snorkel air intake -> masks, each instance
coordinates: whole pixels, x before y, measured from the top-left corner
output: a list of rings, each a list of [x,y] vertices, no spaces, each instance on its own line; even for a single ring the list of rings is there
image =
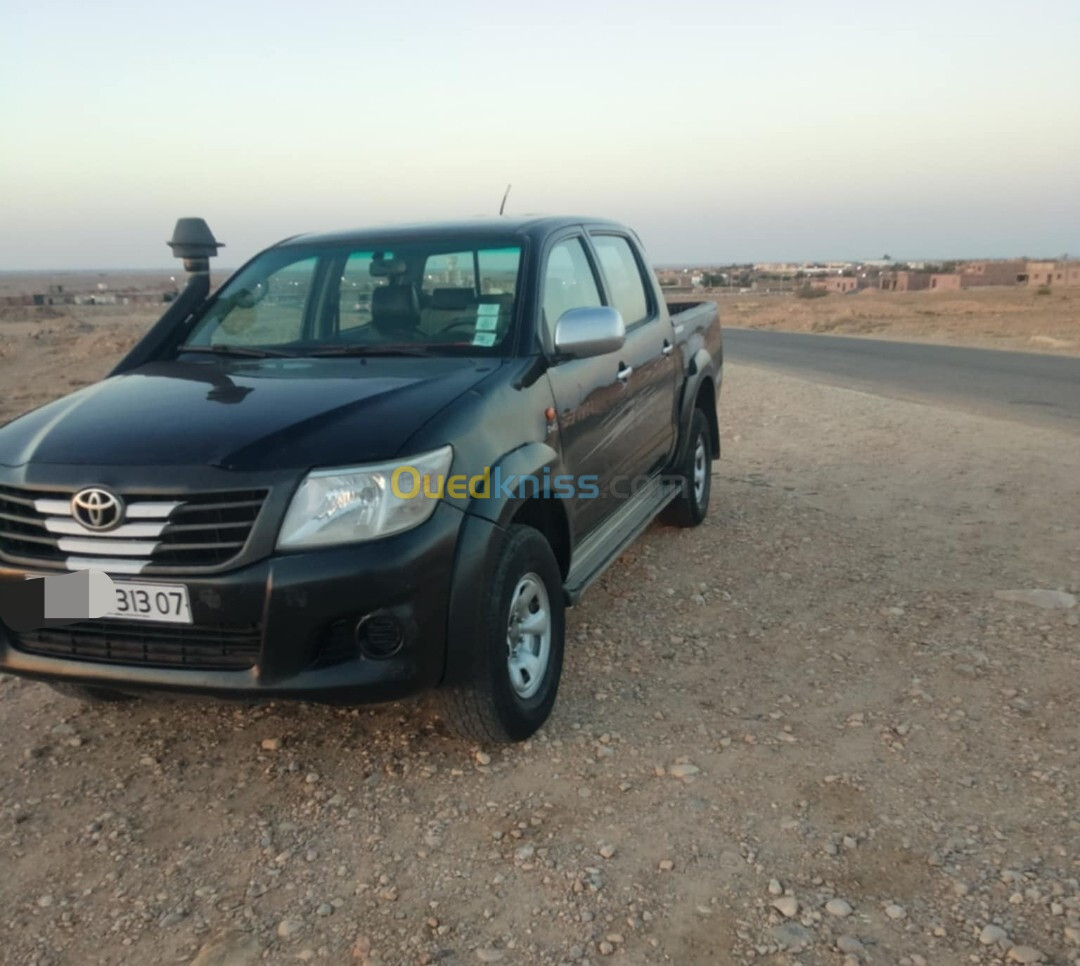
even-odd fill
[[[172,302],[161,317],[113,370],[109,375],[116,375],[137,367],[152,358],[166,345],[179,342],[184,334],[185,324],[195,311],[206,299],[210,291],[210,276],[209,261],[224,245],[216,240],[206,221],[202,218],[186,217],[177,220],[171,240],[167,242],[175,257],[182,259],[188,278],[186,286]]]
[[[178,219],[171,240],[166,244],[172,249],[174,256],[183,260],[185,270],[191,275],[209,275],[209,258],[216,256],[219,248],[225,246],[218,242],[204,219],[189,217]]]

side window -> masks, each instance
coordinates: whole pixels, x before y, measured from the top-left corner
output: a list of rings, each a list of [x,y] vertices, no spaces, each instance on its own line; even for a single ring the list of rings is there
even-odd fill
[[[302,339],[305,307],[312,283],[317,259],[312,257],[287,265],[264,278],[251,280],[247,285],[235,291],[230,298],[219,301],[199,326],[204,330],[209,329],[211,344],[270,345],[284,344]]]
[[[620,311],[627,328],[647,319],[650,314],[648,302],[639,264],[627,239],[613,235],[593,235],[592,239],[607,286],[612,306]]]
[[[342,272],[340,288],[339,327],[344,330],[369,324],[371,320],[371,303],[373,290],[388,283],[387,277],[375,277],[371,275],[372,252],[354,252],[349,255]]]
[[[572,308],[585,307],[596,307],[602,304],[597,286],[582,241],[574,238],[556,244],[550,251],[545,269],[542,302],[546,324],[550,331],[554,331],[555,324],[564,312]]]

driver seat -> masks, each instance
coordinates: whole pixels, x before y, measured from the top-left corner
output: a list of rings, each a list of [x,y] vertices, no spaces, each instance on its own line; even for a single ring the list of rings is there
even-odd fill
[[[412,284],[379,286],[372,292],[371,311],[372,323],[381,334],[396,337],[414,334],[421,321],[418,293]]]

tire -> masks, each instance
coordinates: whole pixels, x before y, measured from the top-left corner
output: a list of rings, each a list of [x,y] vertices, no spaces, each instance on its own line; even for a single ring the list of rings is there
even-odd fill
[[[689,430],[689,442],[682,459],[670,477],[681,485],[681,493],[663,511],[660,518],[666,524],[679,527],[697,527],[707,515],[711,490],[711,465],[712,459],[709,426],[706,414],[699,409],[694,409]]]
[[[508,528],[489,583],[490,593],[482,600],[472,679],[458,686],[445,686],[435,692],[440,716],[454,734],[476,742],[509,742],[525,740],[535,733],[549,717],[556,699],[563,662],[565,627],[565,605],[561,575],[551,547],[540,532],[529,526],[515,525]],[[522,632],[518,625],[535,630]]]
[[[88,703],[119,703],[136,700],[134,696],[100,687],[65,683],[49,683],[49,687],[56,692],[66,697],[78,699]]]

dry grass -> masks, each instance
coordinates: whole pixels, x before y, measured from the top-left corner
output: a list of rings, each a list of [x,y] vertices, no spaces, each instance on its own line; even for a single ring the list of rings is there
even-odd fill
[[[1080,354],[1080,289],[1063,289],[1039,296],[1034,289],[992,289],[953,292],[886,293],[871,289],[852,295],[831,294],[821,299],[797,299],[785,296],[741,295],[719,298],[723,323],[732,326],[955,343],[1013,349]]]

